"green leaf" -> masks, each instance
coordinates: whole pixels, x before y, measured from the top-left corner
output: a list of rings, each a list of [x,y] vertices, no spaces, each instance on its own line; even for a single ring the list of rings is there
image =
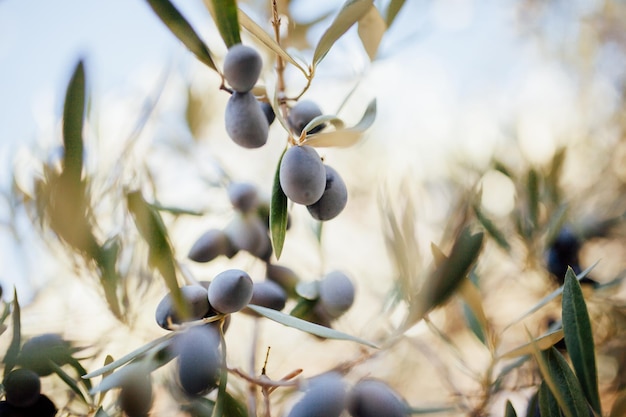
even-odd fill
[[[96,370],[82,376],[83,379],[89,379],[109,373],[119,367],[141,356],[154,349],[155,351],[170,343],[170,339],[175,336],[175,332],[170,332],[170,333],[151,341],[120,358],[111,362],[104,366]]]
[[[362,18],[363,18],[373,5],[373,0],[347,0],[344,4],[334,20],[324,33],[318,43],[314,52],[313,59],[313,67],[317,66],[323,59],[334,44],[347,30]]]
[[[230,417],[225,411],[225,407],[227,399],[227,391],[228,373],[226,369],[223,369],[220,373],[220,378],[217,396],[212,412],[211,417]],[[223,327],[220,327],[220,340],[222,360],[224,364],[227,363],[227,355],[226,346],[225,342],[224,337]]]
[[[566,346],[576,374],[590,405],[598,415],[602,415],[598,386],[598,382],[595,357],[594,343],[591,325],[587,309],[580,284],[577,280],[574,272],[569,266],[565,278],[562,302],[562,320]]]
[[[171,294],[174,306],[179,317],[190,317],[189,307],[185,301],[180,290],[176,274],[175,262],[174,258],[165,227],[159,213],[150,205],[145,201],[140,191],[135,191],[127,193],[127,204],[130,212],[132,213],[135,223],[140,234],[149,246],[149,251],[148,262],[150,266],[157,269],[163,277],[165,283]]]
[[[212,7],[211,10],[216,24],[223,40],[227,47],[229,47],[241,43],[239,22],[238,19],[238,9],[236,0],[211,0]]]
[[[505,414],[504,417],[517,417],[516,411],[515,410],[511,402],[509,401],[507,401],[505,410]]]
[[[69,375],[60,367],[53,361],[49,359],[49,365],[52,369],[69,388],[75,393],[79,396],[83,403],[89,404],[84,394],[74,379],[74,378]]]
[[[550,417],[561,417],[561,413],[556,399],[545,382],[542,382],[539,389],[538,394],[538,399],[541,416]]]
[[[307,79],[311,77],[306,68],[297,61],[277,43],[275,39],[271,36],[261,27],[249,17],[249,16],[239,8],[238,19],[242,27],[248,31],[252,35],[263,44],[287,62],[293,65],[303,73]],[[205,0],[205,3],[209,1]]]
[[[85,111],[85,76],[83,62],[79,61],[74,71],[67,88],[64,105],[63,116],[63,141],[64,145],[63,166],[63,173],[72,183],[74,187],[78,187],[80,183],[81,179],[83,164],[83,139],[82,134]]]
[[[533,229],[537,227],[538,222],[539,208],[539,181],[537,172],[532,168],[528,173],[527,183],[528,201],[528,211],[529,219],[531,223]]]
[[[329,339],[344,340],[356,342],[370,347],[377,348],[377,346],[372,343],[354,336],[349,335],[330,328],[315,324],[289,315],[281,312],[260,306],[250,304],[247,307],[261,315],[271,320],[286,326],[300,330],[320,337]]]
[[[11,342],[4,357],[3,362],[5,364],[4,371],[4,376],[6,377],[16,364],[20,349],[21,341],[21,311],[16,290],[14,287],[14,294],[12,303],[13,307],[12,316],[13,333]]]
[[[469,272],[471,267],[476,261],[482,247],[483,237],[482,233],[471,234],[467,226],[459,234],[446,261],[437,266],[433,272],[428,278],[411,304],[409,313],[402,328],[407,329],[420,320],[430,311],[445,302],[456,290]]]
[[[548,349],[558,342],[563,339],[563,330],[560,329],[541,336],[531,341],[501,355],[499,357],[503,359],[507,359],[532,354],[537,347],[540,350]]]
[[[508,242],[503,232],[499,230],[497,226],[483,213],[478,204],[472,206],[478,220],[485,230],[495,241],[501,248],[508,252],[511,250],[510,244]]]
[[[612,407],[609,417],[622,417],[626,415],[626,391],[621,391],[615,400]]]
[[[490,341],[487,336],[487,332],[489,329],[489,324],[483,309],[481,295],[477,287],[468,279],[463,281],[463,282],[459,288],[459,292],[463,300],[463,302],[465,317],[471,330],[484,345],[490,347]]]
[[[280,183],[280,167],[282,159],[287,148],[285,148],[278,161],[274,178],[272,190],[269,221],[270,225],[271,238],[274,251],[276,258],[279,259],[282,252],[283,247],[286,234],[288,218],[288,203],[287,198],[282,189]]]
[[[391,26],[400,10],[404,4],[406,0],[391,0],[387,8],[386,17],[385,22],[386,20],[386,26],[389,27]]]
[[[76,371],[78,375],[82,377],[83,375],[87,374],[86,370],[84,368],[77,359],[72,356],[71,355],[68,359],[68,364]],[[81,378],[82,382],[89,391],[92,388],[90,379],[85,379]]]
[[[372,62],[376,57],[379,46],[386,30],[387,26],[378,9],[373,4],[369,10],[358,22],[358,33],[364,48],[370,59]]]
[[[214,62],[209,49],[182,15],[169,0],[146,0],[150,6],[160,19],[179,40],[202,62],[217,72],[221,74]]]
[[[357,143],[362,137],[363,132],[369,128],[375,122],[377,110],[376,100],[374,98],[368,105],[360,121],[353,127],[325,133],[320,133],[306,136],[302,143],[303,144],[315,147],[348,147]]]
[[[552,347],[542,352],[536,350],[534,354],[545,382],[549,388],[566,417],[589,417],[589,411],[582,388],[571,369],[569,367],[565,359],[556,348]]]
[[[246,406],[240,401],[227,392],[224,392],[223,397],[223,415],[229,417],[247,417],[248,415]]]
[[[537,303],[527,311],[507,325],[504,329],[505,330],[518,323],[533,313],[537,311],[562,294],[564,288],[565,287],[561,286],[545,297]],[[576,278],[579,282],[583,278],[597,265],[598,261],[577,275]]]

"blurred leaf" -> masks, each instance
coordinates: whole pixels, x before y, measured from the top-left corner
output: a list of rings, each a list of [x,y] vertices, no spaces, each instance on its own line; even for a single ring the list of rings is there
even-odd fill
[[[88,373],[86,371],[84,368],[77,359],[71,356],[69,357],[68,363],[77,373],[81,378],[81,380],[87,389],[89,390],[92,388],[90,379],[83,379],[82,376]]]
[[[541,350],[548,349],[558,342],[563,339],[563,330],[560,329],[541,336],[533,340],[499,356],[500,358],[504,359],[513,358],[526,355],[531,355],[534,351],[535,347]]]
[[[317,66],[323,59],[334,44],[346,31],[363,17],[369,11],[373,4],[373,0],[347,0],[344,4],[332,23],[326,30],[319,41],[314,52],[313,59],[313,67]]]
[[[505,330],[518,323],[527,317],[540,309],[559,296],[563,291],[563,285],[545,297],[537,303],[531,308],[520,316],[507,325],[504,329]],[[597,261],[586,269],[577,275],[576,278],[579,282],[583,278],[596,266],[599,261]]]
[[[227,391],[228,373],[225,369],[220,372],[218,392],[212,412],[211,417],[232,417],[226,413]],[[227,363],[227,357],[226,346],[224,338],[223,327],[220,327],[220,336],[221,340],[220,342],[222,359],[223,363]]]
[[[224,396],[223,411],[223,415],[227,417],[247,417],[248,415],[246,406],[240,401],[234,397],[226,391],[225,391],[223,395]]]
[[[354,126],[350,128],[342,129],[331,132],[308,135],[302,143],[314,147],[348,147],[357,143],[362,137],[363,132],[369,128],[374,123],[376,116],[376,101],[374,98],[368,105],[360,121]]]
[[[298,282],[295,289],[297,294],[301,297],[307,300],[311,301],[315,300],[319,298],[319,281],[310,281],[306,282],[302,281]]]
[[[509,399],[506,404],[505,413],[504,417],[517,417],[517,415],[515,409]]]
[[[541,416],[550,417],[561,417],[561,413],[556,399],[545,382],[542,382],[539,389],[538,394],[538,399]]]
[[[566,417],[589,417],[589,412],[583,391],[579,383],[564,357],[560,354],[556,348],[552,347],[547,350],[540,352],[535,345],[535,349],[534,355],[539,365],[540,370],[545,382],[549,388]]]
[[[400,10],[404,4],[406,0],[391,0],[387,8],[386,17],[385,22],[386,20],[386,26],[389,27],[391,26]]]
[[[508,252],[511,250],[510,244],[508,242],[504,234],[497,227],[482,211],[479,204],[475,204],[473,207],[474,212],[478,220],[485,230],[495,241],[501,248]]]
[[[4,377],[6,377],[14,367],[17,361],[21,344],[21,311],[16,290],[14,287],[14,292],[12,304],[13,308],[12,315],[12,320],[13,332],[11,342],[4,357],[3,362],[5,364],[4,369]]]
[[[153,203],[149,205],[156,210],[161,212],[165,212],[169,213],[173,215],[183,215],[198,216],[202,216],[206,214],[202,212],[194,210],[176,207],[169,206],[165,206],[158,203]]]
[[[221,36],[228,49],[234,45],[241,43],[239,22],[238,19],[238,9],[236,0],[211,0],[212,7],[211,11]]]
[[[309,72],[277,43],[275,39],[271,36],[261,27],[239,8],[238,18],[242,27],[248,31],[262,43],[271,50],[283,59],[296,67],[308,78],[310,77]],[[205,0],[206,3],[209,0]]]
[[[466,317],[470,323],[470,328],[474,333],[486,346],[490,347],[490,340],[487,333],[489,329],[489,324],[483,308],[482,297],[479,290],[473,282],[468,279],[462,282],[459,288],[459,291],[465,306],[469,309],[466,313]]]
[[[269,218],[272,244],[273,246],[276,259],[279,259],[282,252],[283,247],[286,234],[288,219],[288,215],[287,198],[282,189],[280,183],[280,167],[282,159],[287,148],[285,148],[278,161],[273,183]]]
[[[527,182],[528,204],[528,214],[532,229],[535,230],[538,224],[539,202],[539,185],[538,174],[534,169],[530,169],[528,173]]]
[[[171,332],[161,337],[153,340],[118,359],[113,361],[102,367],[85,375],[82,376],[83,379],[89,379],[112,372],[113,370],[145,354],[155,348],[160,347],[166,344],[169,344],[171,338],[175,336],[175,332]]]
[[[75,188],[80,186],[83,164],[83,139],[82,134],[85,111],[85,76],[83,62],[79,61],[74,71],[67,88],[66,93],[63,112],[63,141],[64,145],[63,164],[63,174],[70,181],[67,185]]]
[[[551,198],[552,202],[557,204],[561,201],[560,191],[559,187],[562,170],[566,156],[567,147],[563,147],[555,153],[551,163],[550,169],[546,177],[546,190]]]
[[[94,417],[110,417],[109,414],[107,414],[101,406],[100,406],[97,411]]]
[[[180,406],[181,410],[187,412],[193,417],[211,417],[215,405],[215,401],[202,397],[198,397],[196,398],[192,398],[188,404],[181,404]]]
[[[441,266],[446,262],[448,261],[448,258],[438,246],[433,242],[431,242],[431,252],[433,256],[433,260],[435,265],[437,268]]]
[[[409,313],[402,328],[407,329],[423,318],[428,312],[442,304],[453,294],[468,274],[471,267],[476,261],[481,250],[483,239],[483,233],[470,234],[469,228],[465,227],[459,234],[446,261],[435,268],[433,272],[427,279],[410,306]]]
[[[138,375],[146,375],[153,370],[151,365],[146,361],[138,361],[129,364],[105,377],[102,380],[98,385],[91,390],[91,395],[100,392],[104,392],[114,388],[120,387],[127,381]]]
[[[214,62],[209,49],[182,15],[169,0],[146,0],[150,6],[160,19],[181,42],[202,62],[217,72],[221,74]]]
[[[508,374],[517,369],[529,360],[531,358],[531,355],[521,356],[514,361],[506,365],[501,369],[492,385],[492,389],[496,391],[500,390],[504,381]]]
[[[149,246],[148,262],[151,267],[157,269],[162,276],[171,294],[174,306],[177,313],[181,318],[190,317],[189,307],[185,301],[180,290],[176,274],[175,261],[164,224],[158,212],[147,203],[139,191],[135,191],[127,193],[127,203],[129,211],[132,213],[135,223],[140,234]]]
[[[387,28],[387,26],[378,9],[372,4],[369,11],[358,21],[358,34],[365,49],[371,61],[373,61],[376,57],[379,46],[383,36]]]
[[[562,320],[566,346],[574,369],[588,402],[598,415],[602,415],[598,386],[598,382],[595,357],[594,343],[591,325],[587,309],[580,284],[577,280],[574,272],[569,266],[565,278],[562,302]]]
[[[626,391],[621,391],[618,395],[613,404],[609,417],[622,417],[626,415]]]
[[[52,369],[69,388],[75,393],[79,396],[83,403],[89,404],[81,389],[77,384],[73,377],[69,375],[58,365],[53,361],[49,359],[49,365]]]
[[[333,329],[308,322],[278,311],[255,305],[248,305],[248,308],[271,320],[289,327],[294,328],[323,338],[352,341],[371,347],[376,348],[378,347],[372,343],[356,337],[338,331]]]
[[[482,344],[489,347],[488,340],[486,336],[485,331],[483,327],[478,319],[475,314],[467,303],[463,302],[462,306],[463,308],[464,317],[469,328]]]

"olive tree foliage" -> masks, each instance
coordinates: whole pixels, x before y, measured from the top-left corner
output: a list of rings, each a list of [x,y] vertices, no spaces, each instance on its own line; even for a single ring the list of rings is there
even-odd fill
[[[389,190],[378,193],[383,239],[389,250],[384,257],[395,271],[387,280],[388,295],[374,307],[377,320],[348,327],[341,321],[361,296],[364,282],[342,270],[326,270],[318,277],[302,277],[282,262],[283,248],[300,244],[289,237],[298,204],[305,207],[319,244],[327,221],[343,216],[350,194],[350,182],[341,178],[341,170],[320,156],[320,149],[336,147],[355,152],[377,117],[376,97],[363,104],[358,121],[349,124],[338,115],[325,113],[306,96],[329,51],[355,25],[366,56],[375,61],[380,42],[404,5],[404,1],[347,0],[335,13],[308,56],[294,51],[289,30],[284,34],[280,21],[288,12],[283,2],[268,2],[269,25],[253,19],[233,0],[204,1],[227,52],[218,56],[170,0],[145,0],[150,10],[196,59],[221,80],[214,93],[229,96],[219,121],[229,139],[247,152],[257,152],[271,140],[282,140],[285,147],[276,155],[270,196],[266,199],[249,178],[233,180],[226,173],[229,161],[223,161],[222,178],[210,187],[223,191],[229,201],[230,221],[199,234],[187,255],[181,255],[170,232],[178,218],[215,214],[163,205],[149,167],[135,167],[131,180],[114,179],[103,194],[117,203],[105,222],[97,202],[104,196],[85,165],[85,126],[89,119],[89,74],[81,60],[75,66],[64,97],[61,163],[41,161],[42,171],[29,191],[16,185],[16,200],[29,213],[43,235],[72,260],[76,279],[92,279],[118,326],[136,334],[136,315],[148,315],[160,334],[116,357],[94,346],[82,346],[53,331],[37,334],[22,331],[25,313],[16,291],[2,302],[3,373],[0,415],[120,416],[173,415],[208,416],[380,416],[435,415],[620,416],[626,412],[626,383],[616,372],[610,379],[601,373],[598,357],[625,368],[624,301],[611,295],[621,284],[623,274],[597,277],[594,262],[582,257],[584,247],[596,239],[611,239],[622,233],[626,202],[617,198],[609,212],[581,222],[586,212],[604,201],[591,188],[578,198],[564,186],[568,148],[558,149],[546,166],[508,163],[494,156],[486,171],[497,172],[515,185],[516,204],[508,216],[496,218],[482,206],[481,170],[462,166],[464,180],[442,179],[441,184],[453,197],[437,241],[422,249],[417,209],[410,182],[400,185],[409,190],[401,200]],[[280,323],[280,332],[301,332],[329,350],[358,346],[353,356],[322,370],[310,361],[307,351],[294,350],[301,366],[276,379],[267,369],[277,360],[268,348],[263,362],[257,356],[258,335],[228,339],[245,315],[259,331],[260,323]],[[498,291],[503,271],[518,282],[531,276],[540,278],[540,297],[504,323],[489,303],[494,294],[515,298],[515,293]],[[448,391],[434,398],[401,390],[406,374],[426,388],[435,376]],[[383,372],[377,364],[406,352],[426,357],[421,364],[403,356],[397,373]],[[229,265],[211,277],[196,276],[185,263]],[[250,364],[236,363],[228,348],[250,343]],[[141,309],[153,287],[161,295],[154,312]],[[287,72],[294,72],[303,81],[298,91],[288,85]],[[623,180],[614,176],[605,182],[614,192],[623,189]],[[137,136],[151,116],[149,110],[137,123]],[[262,264],[263,278],[247,273]],[[539,315],[543,324],[531,326]]]

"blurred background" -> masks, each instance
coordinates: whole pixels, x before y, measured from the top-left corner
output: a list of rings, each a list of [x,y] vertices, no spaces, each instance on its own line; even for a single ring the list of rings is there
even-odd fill
[[[280,263],[292,268],[305,280],[316,279],[334,268],[348,271],[358,286],[356,307],[337,323],[338,329],[373,341],[395,325],[403,305],[392,302],[401,278],[397,257],[399,238],[388,225],[397,218],[414,257],[408,267],[422,271],[432,260],[431,241],[449,250],[450,234],[468,210],[491,220],[508,243],[499,245],[493,235],[485,247],[479,275],[486,313],[495,329],[501,329],[554,288],[543,258],[556,225],[571,224],[584,242],[580,256],[583,269],[601,258],[592,275],[601,285],[618,278],[625,268],[622,217],[625,212],[626,144],[624,137],[624,92],[626,68],[626,8],[622,1],[444,0],[428,1],[408,0],[384,35],[375,60],[368,59],[354,27],[339,40],[316,71],[316,78],[305,96],[318,102],[326,114],[337,114],[350,124],[356,123],[371,98],[377,98],[378,118],[360,143],[348,149],[322,148],[319,153],[340,172],[349,187],[349,204],[340,217],[325,224],[322,235],[302,206],[291,208],[292,224]],[[152,286],[148,276],[134,276],[129,284],[131,328],[121,326],[109,315],[96,283],[47,229],[38,223],[34,179],[42,175],[44,165],[58,165],[62,156],[61,119],[65,89],[77,60],[84,60],[89,98],[84,157],[98,229],[105,237],[123,233],[130,225],[124,210],[123,190],[143,187],[163,206],[184,210],[192,214],[163,214],[177,259],[198,279],[209,279],[224,268],[246,268],[253,277],[263,275],[263,265],[244,255],[200,265],[184,259],[191,246],[205,229],[224,226],[233,215],[224,187],[229,180],[251,182],[269,199],[276,163],[286,143],[285,131],[274,123],[267,146],[253,151],[236,147],[225,134],[222,117],[228,95],[219,89],[220,77],[197,61],[163,25],[145,2],[80,0],[33,1],[0,1],[0,259],[0,281],[7,299],[14,285],[25,307],[23,331],[32,334],[51,329],[83,344],[98,344],[97,359],[105,352],[119,356],[161,333],[153,318],[154,307],[165,290],[161,282]],[[421,325],[411,330],[414,337],[355,369],[353,377],[373,375],[390,381],[412,403],[445,403],[464,394],[468,407],[481,401],[480,376],[491,359],[469,331],[454,327],[455,308],[432,319],[463,348],[440,355],[431,330]],[[265,346],[290,335],[283,346],[272,345],[271,368],[277,377],[311,362],[318,371],[359,357],[361,348],[334,341],[322,341],[268,323],[257,346]],[[287,45],[309,62],[317,41],[343,2],[335,0],[295,0],[280,2]],[[173,1],[220,61],[226,49],[206,7],[201,0]],[[502,411],[505,398],[524,410],[534,380],[531,374],[518,376],[489,406]],[[624,353],[606,353],[600,365],[603,387],[623,386],[618,373]],[[270,2],[252,0],[238,3],[260,25],[270,31]],[[520,225],[528,220],[529,176],[539,177],[541,201],[530,228]],[[621,323],[610,313],[599,311],[597,319],[605,341],[614,336]],[[623,305],[624,289],[620,282],[596,296],[604,306]],[[525,333],[500,334],[504,352],[526,341]],[[288,92],[298,92],[306,81],[290,67],[286,74]],[[549,307],[528,325],[534,335],[546,328],[546,318],[555,311]],[[235,363],[245,363],[249,348],[244,342],[228,350]],[[136,255],[131,238],[121,259],[132,273]],[[234,317],[245,337],[253,330],[252,319]],[[270,51],[255,44],[270,62]],[[244,44],[256,41],[244,31]],[[383,11],[388,1],[374,2]]]

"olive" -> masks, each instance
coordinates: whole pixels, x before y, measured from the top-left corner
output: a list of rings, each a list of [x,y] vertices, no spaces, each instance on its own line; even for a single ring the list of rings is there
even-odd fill
[[[354,285],[347,275],[340,271],[332,271],[323,277],[319,283],[319,304],[328,315],[333,318],[337,318],[347,311],[353,305],[355,294],[355,289]]]
[[[389,417],[405,417],[410,415],[409,408],[405,401],[390,387],[384,382],[374,379],[365,379],[358,382],[352,389],[348,395],[348,410],[353,417],[378,417],[383,415]]]
[[[286,417],[339,417],[344,409],[346,402],[346,388],[344,383],[340,374],[335,372],[331,372],[311,379],[307,385],[305,393],[302,397],[291,409]],[[386,414],[382,413],[381,416]]]
[[[254,49],[248,46],[241,44],[237,44],[230,47],[224,59],[223,73],[229,85],[236,91],[241,93],[250,91],[256,83],[260,75],[262,68],[262,59],[259,53]]]
[[[12,405],[18,407],[27,407],[32,405],[38,400],[41,393],[41,384],[39,376],[37,373],[31,370],[22,368],[23,369],[15,369],[10,372],[5,379],[4,382],[5,393],[7,402]]]
[[[119,404],[121,409],[125,412],[128,417],[144,417],[148,415],[153,403],[153,393],[151,379],[149,373],[134,373],[126,378],[122,384],[118,399]]]
[[[307,206],[308,212],[317,220],[326,221],[334,218],[346,207],[348,195],[346,186],[343,180],[334,168],[324,164],[326,176],[325,189],[320,199],[312,204]]]
[[[268,125],[271,125],[275,119],[275,113],[272,107],[269,103],[265,102],[259,102],[261,103],[261,107],[267,119],[268,123]]]
[[[301,100],[294,105],[290,110],[287,120],[288,123],[293,132],[300,135],[307,124],[316,117],[320,116],[323,114],[319,106],[315,102],[308,100]],[[308,132],[308,134],[313,134],[322,130],[326,126],[322,124],[315,127]]]
[[[314,148],[304,145],[302,146],[294,146],[288,149],[283,156],[280,165],[279,179],[280,185],[283,191],[288,198],[296,203],[307,205],[313,204],[321,198],[324,192],[326,184],[326,171],[321,159]]]
[[[300,280],[297,274],[291,269],[286,266],[268,263],[266,266],[266,278],[276,283],[281,286],[286,293],[290,296],[296,296],[295,288]]]
[[[249,275],[244,271],[237,269],[229,269],[218,274],[212,281],[208,291],[208,299],[211,306],[220,313],[227,314],[239,311],[249,303],[253,293],[253,283]]]
[[[243,213],[247,213],[256,209],[259,204],[259,197],[256,186],[250,183],[242,182],[233,182],[228,187],[227,192],[230,201],[235,208]]]
[[[25,342],[21,349],[17,362],[21,366],[32,370],[41,376],[49,375],[55,371],[50,364],[50,360],[59,366],[67,364],[71,360],[72,354],[70,344],[62,338],[59,334],[51,333],[47,333],[30,338]]]
[[[269,126],[268,121],[258,101],[251,92],[241,93],[236,92],[232,94],[227,103],[225,111],[225,128],[228,135],[235,143],[245,148],[258,148],[262,146],[267,142],[269,130]]]
[[[226,227],[224,231],[234,246],[240,250],[243,250],[259,258],[264,259],[269,249],[271,251],[271,242],[266,228],[261,219],[253,213],[246,215],[237,212],[236,215]]]
[[[253,294],[249,304],[257,305],[279,311],[284,308],[287,300],[287,295],[281,286],[272,281],[253,282]],[[243,312],[255,315],[250,309],[244,309]]]
[[[191,396],[204,395],[214,389],[217,385],[220,373],[223,366],[221,355],[219,350],[220,340],[219,332],[215,327],[207,325],[193,326],[177,336],[173,346],[178,357],[177,365],[178,379],[183,390]]]
[[[0,416],[5,417],[54,417],[57,413],[57,409],[53,402],[44,394],[40,394],[35,403],[27,407],[17,407],[12,405],[6,401],[0,401]]]
[[[230,258],[239,251],[234,246],[226,234],[222,230],[216,229],[211,229],[201,235],[189,251],[188,258],[196,262],[209,262],[220,255],[225,255]]]
[[[176,324],[180,324],[184,321],[198,320],[206,316],[210,311],[210,305],[207,296],[207,289],[199,285],[187,285],[180,288],[184,300],[190,311],[190,317],[186,320],[181,319],[175,310],[171,294],[171,292],[164,296],[157,306],[155,316],[158,325],[164,329],[169,330],[169,322]]]

